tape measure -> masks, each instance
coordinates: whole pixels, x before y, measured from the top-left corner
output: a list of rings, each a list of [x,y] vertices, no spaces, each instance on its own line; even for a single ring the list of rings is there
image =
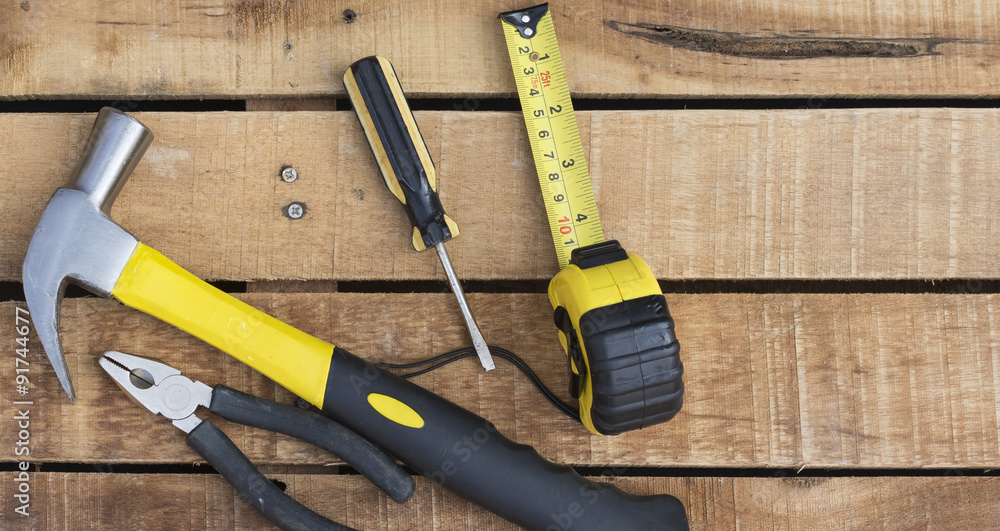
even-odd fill
[[[573,249],[602,242],[604,238],[587,166],[553,25],[547,3],[527,10],[501,14],[502,20],[507,23],[504,32],[506,39],[537,172],[560,268],[568,266]]]
[[[655,276],[640,256],[625,251],[617,241],[605,241],[548,4],[500,15],[552,236],[561,270],[550,283],[548,291],[561,344],[568,355],[571,374],[570,394],[579,400],[581,422],[593,433],[611,435],[664,422],[674,417],[682,406],[683,372],[673,322]]]

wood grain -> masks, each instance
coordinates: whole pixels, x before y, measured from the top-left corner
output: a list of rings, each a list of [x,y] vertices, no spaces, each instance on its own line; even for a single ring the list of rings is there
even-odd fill
[[[793,529],[829,529],[864,530],[872,528],[982,530],[1000,526],[994,502],[1000,493],[1000,479],[994,477],[730,478],[661,478],[600,477],[632,493],[673,494],[685,504],[692,530]],[[12,515],[12,498],[8,494],[0,498],[0,525],[9,530],[52,529],[73,521],[73,529],[173,529],[177,530],[274,529],[268,522],[234,494],[230,487],[217,475],[200,474],[46,473],[32,473],[33,501],[29,518]],[[408,530],[449,531],[459,529],[513,530],[518,528],[419,477],[416,497],[402,505],[394,503],[364,479],[356,476],[282,474],[270,476],[288,486],[286,492],[317,512],[351,527],[369,530]],[[5,471],[0,477],[9,492],[15,474]],[[128,498],[128,504],[111,502]]]
[[[0,13],[0,96],[8,98],[244,98],[343,95],[341,76],[351,61],[376,53],[392,59],[410,95],[511,96],[515,88],[497,13],[525,6],[497,0],[394,3],[386,1],[185,0],[177,3],[104,3],[97,0],[27,1],[5,2]],[[993,2],[955,3],[938,0],[889,0],[874,4],[863,0],[805,4],[792,0],[744,0],[604,1],[551,2],[571,90],[579,97],[876,96],[974,96],[998,93],[1000,48],[989,30],[1000,22],[1000,6]]]
[[[669,299],[685,364],[686,403],[680,415],[669,423],[615,437],[594,436],[547,404],[522,375],[502,361],[495,372],[483,373],[471,359],[416,379],[417,383],[493,421],[511,439],[536,447],[543,456],[556,462],[587,466],[826,468],[1000,468],[997,397],[1000,387],[996,336],[999,298],[995,295],[718,295],[671,295]],[[132,404],[95,362],[102,351],[112,349],[160,358],[209,385],[220,383],[257,395],[291,404],[293,397],[244,365],[153,318],[104,299],[73,299],[64,301],[62,335],[79,402],[72,406],[65,398],[34,337],[31,344],[32,461],[168,463],[198,461],[175,427]],[[467,344],[466,331],[450,294],[246,294],[240,298],[285,321],[374,361],[417,361]],[[520,354],[558,394],[565,396],[568,376],[544,294],[472,294],[469,301],[487,340]],[[307,445],[267,432],[227,424],[224,428],[254,461],[272,464],[328,464],[336,460]],[[0,357],[0,373],[13,374],[14,355]],[[4,429],[0,445],[13,448],[16,431]],[[12,345],[13,326],[0,327],[0,340]],[[17,303],[0,303],[11,324]]]
[[[863,110],[580,112],[579,117],[605,233],[644,257],[658,277],[666,279],[923,279],[1000,277],[996,245],[1000,195],[995,178],[1000,170],[1000,129],[995,127],[1000,111],[971,109],[873,109]],[[147,113],[140,116],[157,137],[112,210],[113,217],[145,242],[203,278],[236,280],[281,279],[340,280],[375,279],[444,279],[434,254],[412,252],[405,213],[385,189],[353,112],[299,112],[245,113]],[[462,279],[548,279],[558,270],[519,113],[418,112],[417,119],[438,169],[442,202],[462,229],[462,236],[449,243],[449,252]],[[6,115],[0,116],[0,142],[10,148],[0,174],[9,189],[0,199],[5,218],[0,227],[0,280],[17,280],[28,242],[46,199],[66,181],[84,143],[94,115]],[[292,221],[281,210],[294,201],[307,204],[306,216]],[[285,164],[295,166],[301,178],[290,184],[277,176]]]
[[[417,383],[493,421],[507,437],[531,445],[550,461],[582,467],[632,493],[677,495],[696,529],[1000,529],[1000,477],[962,477],[1000,468],[1000,297],[979,289],[1000,277],[999,109],[930,108],[826,109],[830,98],[975,98],[1000,96],[1000,3],[933,0],[806,2],[791,0],[555,0],[551,5],[574,98],[612,98],[606,109],[648,108],[631,100],[732,98],[801,98],[798,110],[579,111],[578,119],[606,235],[646,258],[659,279],[744,281],[753,286],[835,286],[826,280],[853,280],[850,291],[891,280],[955,282],[956,290],[934,294],[707,293],[667,295],[681,343],[687,389],[682,413],[669,423],[614,437],[594,436],[550,406],[522,375],[503,361],[487,375],[472,358],[416,379]],[[405,214],[385,190],[353,112],[337,106],[347,65],[376,52],[391,59],[410,98],[457,102],[453,111],[415,113],[438,171],[442,200],[464,235],[447,245],[460,277],[495,293],[469,293],[469,301],[488,342],[518,352],[559,396],[566,396],[567,369],[542,286],[557,270],[521,116],[515,112],[474,112],[485,97],[513,101],[515,86],[497,13],[527,6],[505,0],[389,2],[382,0],[181,0],[172,3],[87,0],[14,0],[0,5],[0,100],[30,100],[33,111],[56,99],[105,100],[129,110],[140,100],[245,100],[247,112],[139,113],[157,138],[111,212],[126,229],[202,278],[247,286],[238,298],[372,361],[415,361],[468,344],[467,332],[434,254],[412,252]],[[100,298],[70,298],[63,304],[63,337],[79,403],[69,405],[32,330],[27,395],[16,394],[15,311],[25,303],[0,300],[0,375],[7,375],[0,431],[0,529],[273,529],[216,475],[176,466],[202,462],[177,429],[128,400],[95,363],[102,350],[115,349],[162,358],[195,379],[291,404],[293,395],[239,362],[144,314]],[[203,411],[297,500],[351,526],[379,530],[511,530],[515,527],[419,477],[416,499],[398,506],[361,477],[344,473],[338,458],[288,437],[225,422]],[[0,113],[0,180],[0,293],[15,297],[24,254],[43,205],[76,164],[95,115]],[[17,460],[31,463],[31,517],[14,513]],[[385,287],[399,279],[423,290],[438,280],[439,293],[343,293]],[[30,456],[15,456],[21,411],[30,412]],[[307,216],[293,221],[281,213],[290,202],[306,203]],[[300,172],[296,183],[283,183],[277,175],[286,164]],[[727,282],[697,282],[700,291],[733,285]]]

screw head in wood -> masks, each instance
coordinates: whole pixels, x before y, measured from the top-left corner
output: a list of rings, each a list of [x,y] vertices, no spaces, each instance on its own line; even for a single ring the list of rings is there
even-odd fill
[[[293,202],[288,205],[283,209],[284,213],[288,218],[293,219],[299,219],[303,217],[306,211],[306,207],[305,204],[298,202]]]
[[[280,175],[281,179],[285,182],[292,182],[297,180],[298,176],[297,171],[293,167],[289,166],[285,166],[280,170]]]

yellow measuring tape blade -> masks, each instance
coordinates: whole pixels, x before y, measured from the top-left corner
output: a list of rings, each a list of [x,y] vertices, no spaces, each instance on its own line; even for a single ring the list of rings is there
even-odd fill
[[[546,4],[527,10],[502,14],[501,18],[524,118],[560,268],[567,266],[573,249],[602,242],[604,238],[571,99],[551,17]]]

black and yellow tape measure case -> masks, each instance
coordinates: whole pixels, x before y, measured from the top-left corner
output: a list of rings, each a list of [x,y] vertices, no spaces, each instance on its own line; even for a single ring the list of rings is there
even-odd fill
[[[614,435],[668,421],[681,410],[684,387],[682,379],[683,369],[679,354],[680,349],[666,301],[649,267],[639,256],[626,252],[615,240],[573,250],[571,264],[560,271],[550,283],[548,292],[561,342],[571,361],[571,395],[579,400],[581,420],[590,431],[605,435]]]
[[[551,281],[548,291],[560,340],[569,358],[572,396],[578,399],[581,422],[594,434],[613,435],[661,423],[673,418],[681,408],[684,389],[679,349],[667,303],[650,268],[639,256],[625,251],[617,241],[605,241],[552,20],[547,4],[500,15],[531,148],[561,271]]]

